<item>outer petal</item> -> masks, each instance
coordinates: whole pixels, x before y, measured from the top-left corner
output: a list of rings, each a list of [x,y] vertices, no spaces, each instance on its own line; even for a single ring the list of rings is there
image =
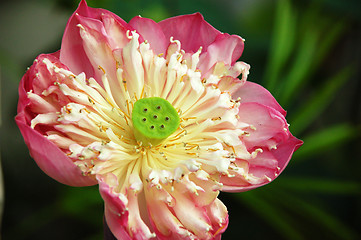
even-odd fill
[[[261,186],[270,182],[276,178],[284,169],[288,163],[294,151],[298,149],[303,144],[289,132],[287,123],[282,114],[274,109],[254,102],[241,103],[239,110],[239,121],[250,126],[244,129],[248,134],[240,137],[246,145],[249,152],[253,155],[253,159],[237,159],[235,164],[244,171],[234,172],[235,177],[222,176],[221,181],[224,184],[223,191],[246,191]]]
[[[129,23],[129,25],[135,29],[142,36],[144,40],[147,40],[150,44],[151,48],[153,49],[156,54],[165,53],[166,50],[170,39],[166,39],[166,38],[161,28],[157,23],[152,20],[147,18],[143,18],[139,16],[135,16]]]
[[[179,40],[182,44],[182,49],[188,52],[197,52],[200,46],[201,46],[205,49],[215,40],[217,36],[221,34],[221,33],[204,20],[203,16],[199,13],[194,13],[196,14],[178,16],[166,19],[160,22],[159,23],[167,40],[172,36],[175,40]]]
[[[73,13],[68,22],[63,36],[60,54],[60,58],[61,62],[68,66],[70,70],[76,74],[83,72],[85,72],[88,77],[94,76],[94,71],[92,66],[84,49],[82,39],[80,35],[79,20],[78,16],[80,16],[91,19],[93,21],[99,21],[99,24],[92,25],[96,30],[105,34],[109,33],[111,38],[116,38],[117,35],[119,39],[112,39],[115,41],[123,42],[126,30],[131,29],[126,22],[116,15],[104,9],[97,9],[88,7],[85,0],[82,0],[79,5],[78,9]]]
[[[187,180],[183,179],[179,182],[172,184],[172,187],[164,185],[164,189],[161,185],[146,188],[145,193],[151,223],[159,239],[220,239],[220,236],[226,228],[228,223],[228,215],[226,207],[212,193],[208,196],[209,200],[205,200],[207,193],[214,191],[215,195],[219,192],[201,183],[203,181],[191,182],[195,180],[195,174],[190,182],[186,175]],[[195,188],[189,187],[192,182],[194,187],[197,186],[199,195],[194,193]],[[203,197],[200,193],[204,193]]]
[[[106,221],[112,233],[120,240],[130,240],[131,238],[126,230],[127,226],[127,220],[129,216],[129,212],[127,211],[127,207],[128,201],[124,195],[115,193],[109,185],[105,183],[103,179],[99,179],[99,190],[102,197],[105,203],[105,215]]]
[[[118,180],[113,174],[109,174],[105,177],[98,177],[100,192],[105,204],[105,217],[109,228],[117,239],[122,240],[134,239],[138,240],[142,240],[154,238],[155,234],[151,233],[150,230],[144,221],[143,212],[145,206],[145,202],[142,202],[143,192],[138,192],[142,189],[142,184],[134,184],[137,186],[132,188],[132,183],[125,191],[125,193],[119,193],[114,190],[118,185]],[[139,176],[136,181],[140,181]]]
[[[92,178],[85,176],[83,176],[81,171],[58,147],[37,131],[30,127],[30,121],[32,117],[32,113],[28,111],[28,107],[30,107],[30,100],[27,95],[27,92],[31,91],[35,93],[40,93],[51,84],[51,80],[47,78],[48,74],[45,64],[42,64],[42,60],[46,58],[50,59],[58,65],[62,65],[57,60],[58,53],[55,54],[41,55],[36,59],[34,64],[23,77],[19,86],[19,91],[18,114],[15,119],[20,130],[29,149],[31,155],[42,170],[51,177],[62,183],[73,186],[87,186],[96,184],[96,181]]]
[[[24,138],[25,142],[29,149],[31,155],[34,159],[40,168],[48,175],[61,183],[73,186],[86,186],[95,185],[97,182],[92,178],[83,175],[79,168],[54,144],[42,135],[30,127],[26,122],[25,118],[24,113],[19,113],[16,117],[16,122]]]
[[[274,145],[288,140],[290,134],[286,120],[282,114],[274,109],[258,103],[254,102],[248,102],[240,105],[239,110],[239,122],[245,123],[251,126],[246,130],[249,134],[244,136],[242,139],[246,145],[247,149],[251,149],[255,147],[265,147],[272,148],[277,147]]]
[[[227,65],[233,65],[239,58],[242,54],[244,47],[244,40],[240,37],[236,35],[222,34],[218,35],[214,42],[205,48],[203,52],[200,56],[200,61],[198,65],[199,69],[204,73],[208,71],[215,63],[219,62],[223,62]]]
[[[278,103],[271,93],[260,85],[252,82],[247,82],[232,95],[234,99],[241,98],[241,103],[254,102],[259,103],[272,108],[279,112],[283,115],[286,116],[286,112]]]

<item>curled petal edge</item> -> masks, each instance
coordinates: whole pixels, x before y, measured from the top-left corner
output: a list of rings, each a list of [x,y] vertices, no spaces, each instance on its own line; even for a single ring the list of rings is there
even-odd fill
[[[251,190],[260,187],[269,183],[276,179],[283,171],[292,157],[293,152],[297,150],[303,143],[302,141],[291,135],[290,135],[289,139],[283,143],[277,146],[277,149],[271,151],[273,156],[278,162],[278,168],[277,173],[272,176],[269,176],[269,180],[256,184],[252,184],[248,183],[247,185],[242,185],[240,186],[236,184],[238,183],[237,179],[241,178],[244,184],[244,177],[238,176],[232,178],[226,177],[221,177],[221,181],[223,185],[222,191],[229,192],[242,192]]]

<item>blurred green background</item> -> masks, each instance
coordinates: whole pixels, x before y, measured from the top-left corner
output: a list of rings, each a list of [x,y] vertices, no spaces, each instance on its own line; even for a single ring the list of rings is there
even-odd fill
[[[105,8],[114,12],[127,21],[138,14],[158,21],[176,15],[201,12],[207,21],[221,31],[239,35],[246,39],[244,53],[241,59],[252,66],[248,80],[259,83],[268,88],[287,111],[291,132],[306,143],[297,151],[284,173],[271,184],[249,192],[237,194],[221,193],[220,198],[227,205],[230,216],[230,224],[222,239],[361,239],[361,70],[361,0],[305,0],[301,1],[281,0],[153,0],[88,0],[89,6]],[[29,156],[28,151],[14,122],[16,111],[18,83],[25,71],[38,54],[53,52],[60,48],[62,34],[68,18],[76,8],[78,1],[68,0],[30,0],[24,1],[14,0],[0,3],[0,42],[1,158],[3,187],[0,191],[3,205],[1,239],[15,240],[40,239],[102,239],[102,224],[103,204],[96,187],[75,188],[62,185],[45,175]]]

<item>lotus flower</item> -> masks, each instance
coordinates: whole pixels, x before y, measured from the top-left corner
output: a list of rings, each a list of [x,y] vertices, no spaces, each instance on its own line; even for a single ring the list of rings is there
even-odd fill
[[[207,23],[199,13],[170,18],[158,23],[146,18],[135,17],[128,23],[109,11],[87,7],[83,0],[68,22],[59,52],[39,55],[20,81],[18,111],[16,121],[33,158],[41,169],[51,177],[62,183],[74,186],[85,186],[99,184],[100,193],[105,203],[105,218],[111,231],[117,239],[220,239],[228,224],[228,210],[217,197],[220,191],[242,192],[270,183],[284,170],[292,155],[302,142],[291,135],[285,117],[285,112],[267,90],[257,84],[246,81],[250,66],[243,62],[237,62],[243,51],[244,41],[241,37],[220,32]]]

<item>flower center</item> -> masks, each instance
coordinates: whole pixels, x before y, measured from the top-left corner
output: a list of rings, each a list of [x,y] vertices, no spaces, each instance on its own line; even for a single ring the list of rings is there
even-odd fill
[[[174,107],[166,100],[162,98],[158,97],[151,97],[147,98],[140,99],[134,103],[132,114],[132,120],[134,128],[134,137],[144,145],[155,145],[159,143],[168,137],[178,129],[180,123],[180,119],[178,113]]]

